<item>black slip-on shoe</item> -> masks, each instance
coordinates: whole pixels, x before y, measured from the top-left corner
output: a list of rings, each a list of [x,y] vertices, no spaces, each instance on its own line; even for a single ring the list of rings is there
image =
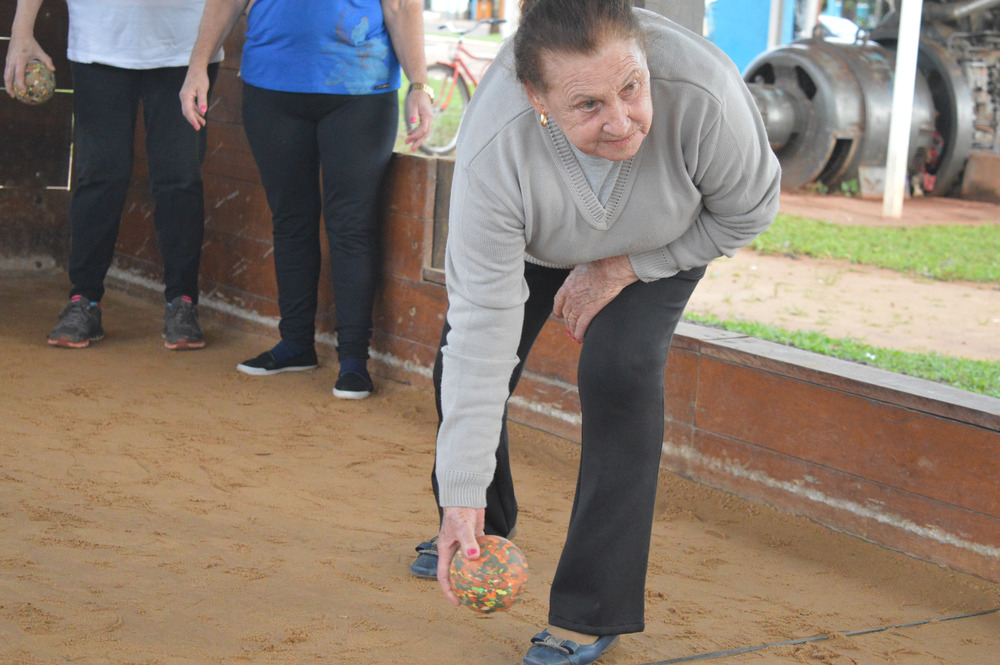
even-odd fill
[[[268,375],[292,371],[300,371],[313,369],[318,366],[317,354],[313,348],[306,352],[282,362],[276,360],[271,351],[267,351],[252,359],[243,362],[237,365],[237,369],[244,373],[252,375]]]

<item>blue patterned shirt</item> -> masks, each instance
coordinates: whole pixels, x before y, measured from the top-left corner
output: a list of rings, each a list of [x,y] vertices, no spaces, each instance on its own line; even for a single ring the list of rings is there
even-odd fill
[[[265,89],[294,92],[363,95],[397,90],[400,86],[400,67],[392,47],[379,0],[256,0],[250,10],[241,66],[241,77],[249,84]]]

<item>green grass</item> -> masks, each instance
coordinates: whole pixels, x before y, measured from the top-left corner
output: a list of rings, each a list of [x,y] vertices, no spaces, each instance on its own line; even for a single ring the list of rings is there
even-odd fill
[[[787,345],[828,356],[854,361],[867,365],[910,376],[934,381],[971,392],[1000,398],[1000,361],[994,362],[957,358],[935,353],[924,354],[912,353],[872,346],[856,340],[830,338],[820,333],[808,331],[791,331],[771,325],[742,320],[722,320],[710,315],[687,314],[685,318],[690,321]]]
[[[459,93],[454,91],[455,103],[450,104],[444,114],[435,117],[432,127],[432,136],[440,133],[445,136],[453,136],[458,129],[465,107],[459,98]],[[399,93],[399,103],[400,113],[396,140],[394,146],[395,151],[407,153],[411,152],[410,147],[404,143],[407,131],[404,116],[406,94],[409,86],[409,81],[402,74],[402,83]],[[438,144],[443,144],[445,139],[437,138]],[[475,92],[473,87],[469,93]]]
[[[772,226],[749,246],[753,249],[767,254],[837,259],[889,269],[902,273],[946,281],[964,281],[1000,284],[1000,224],[920,226],[916,227],[880,227],[848,226],[779,214]]]

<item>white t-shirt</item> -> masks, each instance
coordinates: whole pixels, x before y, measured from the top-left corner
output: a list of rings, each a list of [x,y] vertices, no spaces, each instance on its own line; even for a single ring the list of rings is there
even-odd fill
[[[150,69],[163,67],[186,66],[197,35],[205,0],[67,0],[69,12],[68,57],[72,62],[104,64],[127,69]],[[219,62],[224,57],[221,49],[212,62]]]

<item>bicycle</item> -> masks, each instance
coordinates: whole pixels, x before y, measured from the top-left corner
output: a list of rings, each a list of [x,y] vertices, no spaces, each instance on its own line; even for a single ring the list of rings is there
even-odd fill
[[[482,25],[493,25],[503,23],[505,19],[486,18],[480,19],[472,26],[463,30],[440,26],[459,36],[449,61],[436,63],[428,67],[428,83],[434,90],[434,118],[430,134],[419,149],[423,153],[434,156],[448,155],[455,150],[459,126],[474,90],[493,58],[473,55],[463,44],[465,35],[475,30]]]

